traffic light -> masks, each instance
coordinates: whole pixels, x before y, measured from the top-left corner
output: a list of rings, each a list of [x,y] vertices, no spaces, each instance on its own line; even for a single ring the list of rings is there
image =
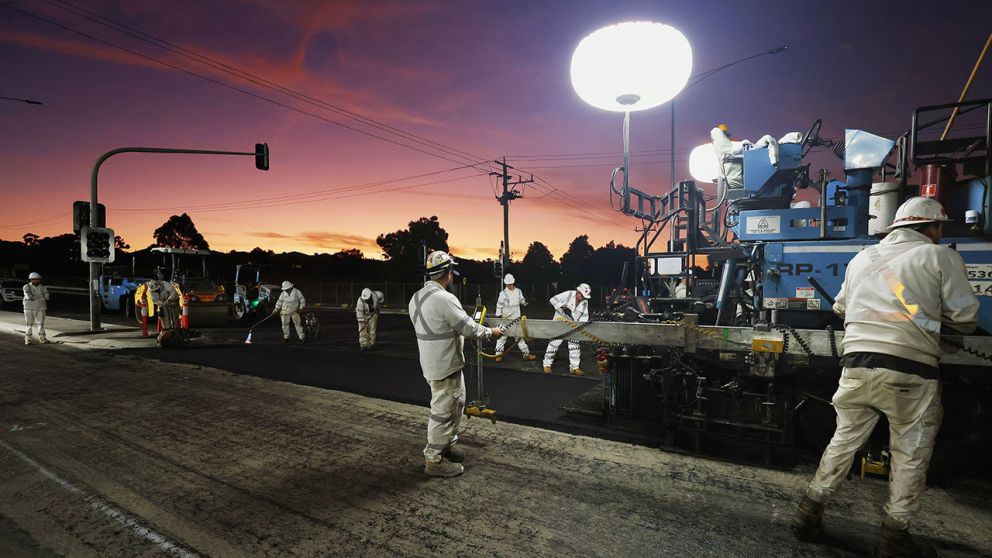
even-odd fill
[[[112,229],[100,227],[84,227],[81,228],[81,254],[83,261],[87,262],[106,263],[110,263],[114,261],[115,257],[115,234]]]
[[[269,170],[269,149],[267,143],[255,143],[255,164],[257,169],[266,171]]]
[[[493,262],[493,269],[495,277],[500,278],[503,276],[503,264],[501,260],[497,260]]]
[[[76,201],[73,205],[73,232],[78,234],[82,227],[90,223],[90,206],[89,202],[83,201]],[[97,203],[98,212],[97,227],[103,227],[106,225],[106,209],[104,204]]]

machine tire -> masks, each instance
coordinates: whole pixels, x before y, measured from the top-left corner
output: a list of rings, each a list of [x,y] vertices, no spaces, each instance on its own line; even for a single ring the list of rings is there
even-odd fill
[[[243,319],[247,315],[248,311],[246,307],[244,302],[236,302],[232,307],[232,311],[234,319],[239,321]]]
[[[133,297],[123,296],[120,300],[120,309],[123,315],[123,317],[127,318],[135,315]]]

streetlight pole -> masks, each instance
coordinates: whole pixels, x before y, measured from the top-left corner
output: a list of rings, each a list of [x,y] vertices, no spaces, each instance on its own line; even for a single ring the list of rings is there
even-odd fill
[[[134,152],[141,153],[167,153],[250,156],[256,157],[256,167],[262,170],[268,170],[268,144],[256,144],[256,152],[243,152],[163,148],[129,147],[119,148],[107,152],[97,159],[91,174],[90,209],[89,227],[98,227],[98,173],[101,166],[106,160],[115,155],[122,153]],[[96,294],[99,271],[99,263],[89,262],[89,283],[88,287],[90,312],[90,323],[91,331],[96,332],[101,330],[99,300]]]
[[[694,76],[681,92],[683,92],[704,80],[720,72],[738,64],[763,56],[778,54],[787,50],[788,46],[782,46],[776,48],[761,52],[726,64]],[[670,101],[671,120],[670,171],[670,188],[674,188],[676,181],[675,158],[676,146],[675,117],[675,98]]]

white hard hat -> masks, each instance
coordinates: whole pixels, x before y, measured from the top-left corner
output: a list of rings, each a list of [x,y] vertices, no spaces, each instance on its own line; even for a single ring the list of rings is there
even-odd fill
[[[591,296],[591,289],[589,285],[584,283],[578,285],[576,289],[584,298],[589,299]]]
[[[892,223],[888,228],[889,231],[901,227],[928,223],[950,221],[945,209],[939,202],[931,198],[917,197],[906,200],[897,210]]]
[[[361,299],[366,300],[370,299],[373,293],[372,293],[371,289],[367,288],[364,288],[361,293]]]
[[[157,280],[153,280],[148,283],[148,286],[149,290],[154,291],[158,291],[162,289],[162,282]]]
[[[433,251],[428,257],[426,264],[427,273],[432,277],[439,275],[450,270],[457,272],[453,269],[457,266],[457,263],[447,252],[439,251]]]
[[[293,284],[289,281],[283,281],[281,285],[282,290],[287,290],[293,288]]]
[[[513,275],[511,274],[506,274],[503,281],[505,285],[511,285],[515,283],[515,279]]]
[[[39,273],[35,272],[31,272],[28,277],[30,279],[28,280],[35,279],[41,279],[42,277]]]

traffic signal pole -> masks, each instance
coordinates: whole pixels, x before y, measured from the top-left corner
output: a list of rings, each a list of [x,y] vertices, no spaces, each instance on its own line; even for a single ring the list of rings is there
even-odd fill
[[[128,147],[115,149],[107,152],[97,159],[91,174],[90,211],[89,226],[94,228],[98,227],[98,173],[101,166],[106,160],[115,155],[122,153],[168,153],[191,154],[252,156],[256,158],[256,167],[260,170],[268,170],[269,164],[269,158],[268,145],[259,143],[254,152],[242,152],[207,150],[199,150],[164,148]],[[89,262],[89,283],[88,287],[90,312],[90,327],[92,332],[101,331],[100,310],[100,303],[97,296],[99,271],[99,262]]]

